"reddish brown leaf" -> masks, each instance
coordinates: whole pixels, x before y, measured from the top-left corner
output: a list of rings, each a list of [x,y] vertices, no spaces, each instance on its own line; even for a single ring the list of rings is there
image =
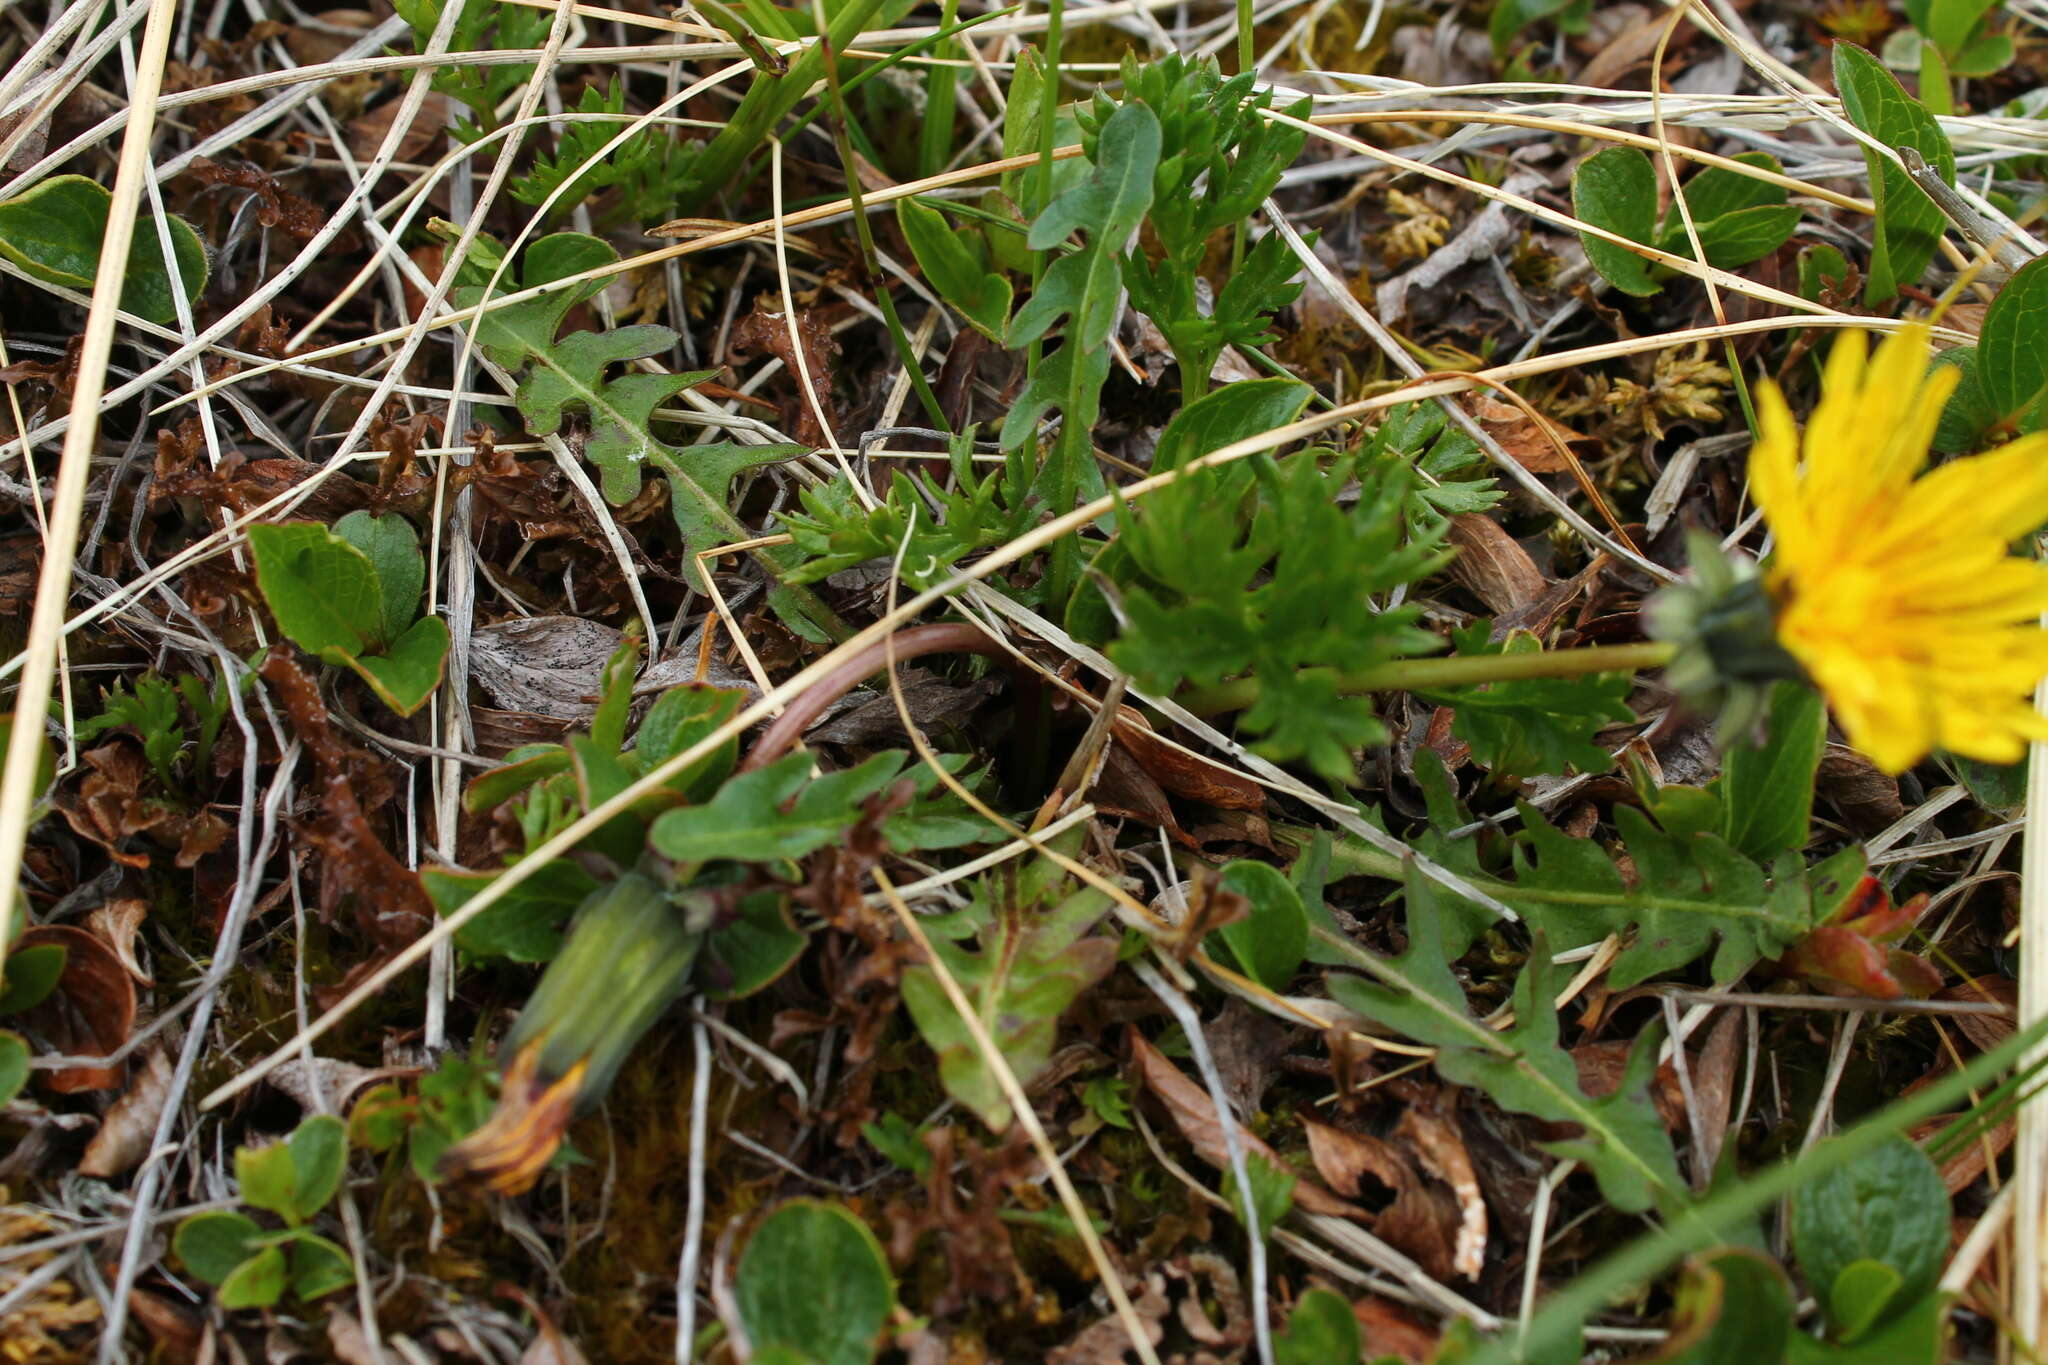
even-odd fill
[[[1302,1120],[1312,1161],[1324,1181],[1339,1195],[1353,1200],[1368,1196],[1362,1182],[1368,1177],[1395,1196],[1416,1184],[1420,1178],[1404,1155],[1380,1139],[1307,1119]]]
[[[1261,812],[1267,803],[1264,789],[1252,779],[1174,745],[1157,735],[1134,711],[1121,707],[1111,726],[1114,738],[1159,786],[1172,794],[1225,809]]]
[[[1545,419],[1542,428],[1521,407],[1484,395],[1474,395],[1467,404],[1474,416],[1507,454],[1532,473],[1555,473],[1568,471],[1571,467],[1558,447],[1581,443],[1592,444],[1594,439]]]
[[[76,926],[48,925],[29,928],[18,940],[19,948],[55,943],[66,948],[66,961],[55,992],[28,1014],[34,1026],[65,1056],[107,1056],[128,1040],[137,1013],[134,983],[113,950],[87,930]],[[58,1093],[113,1089],[122,1083],[123,1066],[69,1067],[44,1073],[45,1084]]]
[[[814,446],[825,440],[824,424],[837,428],[831,389],[838,343],[816,310],[797,309],[794,329],[788,316],[780,311],[780,299],[766,292],[756,296],[753,311],[733,325],[729,338],[726,358],[740,365],[762,352],[780,359],[794,382],[807,372],[811,394],[797,397],[783,421],[797,443]]]
[[[1987,975],[1961,980],[1934,993],[1932,999],[2002,1004],[2010,1009],[2017,1009],[2018,995],[2017,983],[2007,976]],[[1991,1051],[2012,1037],[2015,1027],[2012,1016],[2003,1017],[1986,1014],[1956,1015],[1950,1022],[1981,1051]]]
[[[1856,832],[1867,837],[1883,830],[1905,814],[1897,780],[1884,774],[1866,757],[1848,746],[1831,744],[1825,750],[1817,772],[1817,789],[1819,794],[1833,803]]]
[[[1904,935],[1926,910],[1928,899],[1924,894],[1894,908],[1885,887],[1873,877],[1864,877],[1826,924],[1814,929],[1778,962],[1780,967],[1828,993],[1880,999],[1926,998],[1942,987],[1940,972],[1930,962],[1889,945]]]
[[[1407,1365],[1425,1365],[1435,1358],[1439,1342],[1438,1336],[1411,1310],[1378,1296],[1369,1296],[1353,1303],[1353,1313],[1360,1326],[1362,1351],[1365,1359],[1393,1356]]]

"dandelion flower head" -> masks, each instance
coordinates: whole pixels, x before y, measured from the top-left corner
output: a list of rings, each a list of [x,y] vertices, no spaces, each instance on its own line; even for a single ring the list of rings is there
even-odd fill
[[[2048,671],[2048,636],[2038,624],[2048,605],[2048,566],[2012,554],[2012,542],[2048,522],[2048,435],[2028,436],[1986,453],[1926,469],[1937,422],[1959,376],[1955,367],[1929,365],[1929,329],[1917,324],[1893,334],[1870,355],[1863,332],[1848,332],[1835,345],[1825,368],[1822,398],[1802,435],[1782,394],[1768,383],[1759,390],[1759,438],[1750,457],[1750,484],[1772,532],[1773,546],[1765,572],[1780,642],[1825,694],[1847,738],[1887,773],[1903,772],[1936,748],[1988,762],[2016,762],[2031,738],[2048,738],[2048,722],[2034,712],[2030,692]]]

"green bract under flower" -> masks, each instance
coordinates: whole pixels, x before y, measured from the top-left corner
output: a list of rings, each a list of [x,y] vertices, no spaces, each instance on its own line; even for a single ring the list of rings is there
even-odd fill
[[[1666,670],[1666,679],[1690,707],[1715,714],[1717,732],[1725,739],[1751,730],[1765,714],[1770,686],[1777,682],[1804,679],[1797,662],[1778,642],[1772,605],[1754,561],[1726,552],[1713,536],[1695,531],[1687,538],[1692,571],[1689,580],[1666,587],[1648,602],[1643,613],[1650,636],[1677,648]]]

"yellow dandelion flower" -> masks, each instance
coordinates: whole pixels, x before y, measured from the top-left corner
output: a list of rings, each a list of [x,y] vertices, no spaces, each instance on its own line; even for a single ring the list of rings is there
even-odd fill
[[[2048,636],[2038,624],[2048,605],[2048,566],[2010,554],[2012,542],[2048,521],[2048,434],[2025,437],[1990,452],[1924,471],[1937,421],[1959,375],[1953,367],[1929,368],[1929,329],[1921,324],[1894,334],[1869,355],[1863,333],[1847,332],[1833,348],[1825,370],[1822,400],[1801,435],[1782,393],[1766,383],[1759,394],[1760,437],[1750,456],[1750,482],[1775,542],[1764,571],[1781,643],[1823,691],[1849,740],[1889,774],[1904,771],[1937,748],[1989,762],[2016,762],[2029,739],[2048,738],[2048,723],[2035,713],[2029,694],[2048,669]]]

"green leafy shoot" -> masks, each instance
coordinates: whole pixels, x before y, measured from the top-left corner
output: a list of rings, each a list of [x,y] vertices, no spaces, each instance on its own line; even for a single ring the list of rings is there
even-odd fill
[[[728,780],[707,803],[670,810],[655,819],[648,836],[650,847],[677,864],[692,866],[718,860],[765,863],[797,859],[839,839],[872,808],[881,813],[883,836],[900,851],[958,846],[986,837],[988,829],[950,792],[931,797],[938,775],[918,764],[905,773],[906,751],[880,752],[853,768],[814,776],[815,758],[801,752]]]
[[[1304,146],[1304,132],[1260,116],[1271,106],[1272,92],[1255,90],[1252,72],[1224,79],[1212,58],[1190,62],[1176,53],[1148,64],[1127,53],[1123,65],[1125,100],[1148,107],[1160,123],[1161,142],[1148,221],[1159,247],[1158,257],[1136,249],[1124,259],[1123,273],[1132,304],[1160,329],[1175,357],[1187,402],[1207,392],[1210,373],[1227,346],[1255,348],[1268,344],[1271,316],[1299,296],[1298,263],[1286,240],[1277,233],[1262,238],[1229,271],[1209,311],[1200,307],[1196,287],[1210,240],[1219,232],[1236,229],[1256,213]],[[1080,118],[1085,140],[1105,128],[1117,105],[1101,92]],[[1310,102],[1301,100],[1283,112],[1305,118]]]
[[[536,68],[528,63],[499,64],[447,63],[436,68],[431,88],[468,108],[470,118],[457,121],[450,130],[459,141],[470,142],[499,126],[498,106],[529,83]],[[548,10],[496,0],[464,0],[451,32],[446,51],[460,53],[531,49],[541,46],[549,30],[553,14]],[[395,0],[394,11],[412,28],[416,44],[424,50],[446,7],[446,0]]]
[[[1023,451],[1012,452],[1001,469],[977,475],[970,438],[962,435],[952,444],[952,486],[934,491],[923,477],[897,471],[885,500],[872,509],[865,507],[842,480],[811,486],[800,490],[801,512],[785,514],[782,522],[806,560],[787,576],[792,583],[815,582],[843,570],[874,561],[894,562],[901,551],[903,579],[914,588],[925,589],[944,579],[962,560],[1021,535],[1035,519],[1037,506],[1029,497],[1012,494],[1030,488],[1031,474]]]
[[[1489,511],[1504,498],[1479,442],[1450,424],[1442,408],[1432,402],[1393,407],[1373,432],[1362,457],[1365,464],[1396,463],[1412,467],[1418,475],[1410,488],[1407,513],[1412,532],[1424,535],[1446,517]]]
[[[1419,690],[1418,696],[1454,709],[1453,734],[1470,746],[1474,761],[1501,776],[1527,777],[1576,771],[1599,774],[1612,768],[1611,755],[1592,738],[1598,731],[1635,718],[1626,701],[1633,684],[1631,674],[1503,680],[1476,686]],[[1489,623],[1481,619],[1452,634],[1457,658],[1541,652],[1541,641],[1527,632],[1514,632],[1501,642],[1489,642]]]
[[[2000,8],[1997,0],[1906,0],[1905,9],[1912,31],[1901,31],[1885,44],[1884,58],[1890,66],[1919,71],[1921,99],[1938,115],[1955,113],[1947,78],[1978,79],[1994,75],[2012,62],[2017,48],[2012,35],[1992,30],[1992,22]]]
[[[582,453],[598,467],[606,500],[621,506],[637,496],[649,468],[668,476],[671,513],[684,542],[683,573],[700,592],[708,587],[696,556],[699,551],[756,538],[731,511],[727,499],[733,480],[745,471],[800,455],[801,447],[717,442],[678,448],[654,433],[656,407],[716,375],[714,370],[673,373],[636,369],[632,363],[668,352],[679,340],[675,330],[651,323],[557,337],[571,309],[603,288],[602,280],[588,278],[519,302],[490,309],[475,324],[476,345],[490,362],[519,377],[513,399],[529,430],[538,437],[564,431],[576,413],[589,423],[580,440]],[[612,266],[620,259],[611,244],[588,234],[565,232],[545,236],[526,249],[516,278],[508,267],[498,281],[503,293],[534,289]],[[807,591],[776,585],[769,599],[786,621],[813,640],[844,631],[828,608]],[[500,244],[481,235],[458,271],[455,301],[464,308],[482,306],[492,274],[505,262]],[[795,550],[778,546],[755,549],[754,557],[776,575],[799,562]]]
[[[550,211],[559,218],[594,197],[610,190],[612,197],[597,208],[593,217],[600,226],[643,225],[670,217],[681,194],[690,159],[670,128],[658,125],[636,129],[619,147],[604,151],[627,123],[624,88],[615,78],[608,89],[587,85],[572,112],[587,117],[566,119],[554,155],[539,154],[530,170],[510,182],[509,191],[520,203],[539,206],[561,190]]]
[[[472,1059],[452,1052],[433,1070],[420,1076],[411,1093],[398,1082],[381,1083],[363,1092],[351,1106],[347,1122],[350,1144],[375,1153],[404,1152],[406,1163],[420,1181],[435,1184],[443,1178],[436,1165],[443,1151],[487,1121],[494,1103],[495,1087],[489,1070]]]
[[[1255,749],[1278,762],[1302,758],[1327,779],[1342,782],[1352,771],[1354,751],[1385,738],[1369,697],[1340,695],[1334,675],[1439,648],[1438,639],[1419,628],[1416,608],[1383,606],[1381,596],[1427,575],[1447,562],[1439,525],[1423,536],[1410,535],[1408,513],[1414,476],[1403,466],[1363,467],[1360,459],[1311,449],[1277,462],[1265,456],[1202,469],[1150,495],[1131,518],[1121,541],[1136,572],[1119,587],[1126,626],[1109,655],[1147,690],[1165,694],[1184,685],[1203,686],[1248,673],[1261,680],[1258,698],[1239,723],[1259,739]],[[1355,501],[1339,500],[1356,479]],[[1211,396],[1222,400],[1241,384]]]
[[[1064,318],[1057,347],[1041,357],[1000,429],[1003,447],[1012,450],[1032,444],[1038,423],[1055,410],[1062,416],[1061,433],[1044,463],[1039,491],[1054,514],[1069,510],[1078,491],[1098,483],[1091,437],[1110,363],[1108,344],[1123,290],[1119,252],[1151,208],[1162,137],[1158,119],[1141,104],[1125,104],[1106,116],[1086,144],[1094,173],[1052,201],[1032,224],[1026,244],[1035,251],[1049,251],[1079,235],[1079,244],[1052,262],[1033,294],[1010,322],[1005,343],[1016,348],[1045,339]]]
[[[950,933],[933,933],[932,949],[966,995],[1013,1075],[1027,1086],[1052,1057],[1059,1018],[1080,993],[1108,976],[1117,962],[1118,940],[1114,935],[1091,933],[1108,908],[1108,896],[1092,887],[1075,887],[1056,863],[1040,858],[1022,869],[1006,865],[980,879],[969,907],[946,923]],[[972,1035],[929,966],[907,969],[900,983],[905,1004],[921,1035],[939,1057],[939,1075],[948,1092],[998,1134],[1009,1128],[1012,1110]]]
[[[78,739],[88,743],[108,731],[126,726],[142,740],[144,755],[165,790],[176,791],[180,785],[179,768],[186,737],[177,687],[156,673],[147,673],[135,678],[132,693],[120,682],[104,696],[102,714],[79,723]]]
[[[286,1140],[259,1147],[238,1147],[234,1161],[244,1203],[275,1215],[285,1223],[283,1230],[269,1231],[247,1215],[231,1210],[213,1210],[184,1218],[173,1237],[173,1249],[193,1276],[216,1287],[224,1309],[268,1308],[289,1294],[308,1302],[354,1283],[353,1265],[346,1250],[306,1226],[338,1192],[347,1161],[348,1135],[342,1121],[329,1115],[317,1115],[304,1120]]]

